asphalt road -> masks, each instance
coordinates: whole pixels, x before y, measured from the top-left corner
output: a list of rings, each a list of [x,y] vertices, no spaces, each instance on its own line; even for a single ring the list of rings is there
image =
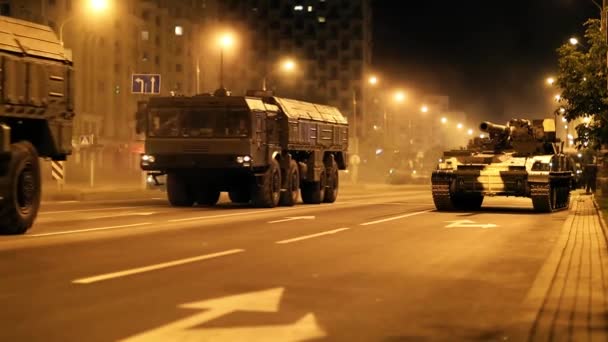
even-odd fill
[[[530,199],[489,198],[477,213],[438,213],[434,209],[428,186],[390,188],[343,189],[336,204],[300,205],[289,208],[260,209],[231,205],[225,200],[215,208],[170,208],[161,195],[140,200],[45,203],[35,226],[25,236],[0,236],[0,341],[175,341],[299,341],[505,340],[514,337],[521,304],[556,240],[568,213],[533,214]]]

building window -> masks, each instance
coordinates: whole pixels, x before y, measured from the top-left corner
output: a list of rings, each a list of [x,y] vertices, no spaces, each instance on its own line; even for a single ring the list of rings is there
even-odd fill
[[[336,80],[338,77],[338,71],[336,66],[332,66],[330,69],[330,72],[329,79],[334,80]]]
[[[148,10],[144,10],[143,12],[142,10],[142,19],[147,20],[149,19],[149,16],[150,14]]]
[[[176,64],[175,68],[176,72],[182,72],[182,65],[180,64]]]
[[[54,6],[56,4],[56,0],[48,0],[48,4],[51,6]]]
[[[338,94],[337,96],[337,88],[335,86],[331,86],[333,87],[330,87],[330,97],[333,99],[337,98]]]
[[[317,18],[319,23],[324,23],[326,22],[326,18],[322,16],[320,16]]]
[[[303,11],[303,6],[301,5],[295,5],[294,7],[294,11]]]
[[[116,63],[114,65],[114,69],[115,73],[120,73],[120,68],[121,70],[120,64]]]
[[[308,6],[307,9],[308,12],[312,12],[313,10],[313,6]]]
[[[66,0],[65,7],[66,5],[66,11],[70,12],[72,9],[72,1],[70,0]]]
[[[160,47],[161,43],[160,35],[156,35],[155,39],[155,43],[157,47]]]
[[[160,66],[160,58],[157,54],[155,57],[155,64],[158,66]]]
[[[155,21],[157,26],[160,26],[161,24],[161,20],[160,16],[156,16]]]
[[[145,41],[149,40],[149,31],[145,30],[144,30],[142,31],[141,32],[141,39]]]
[[[148,60],[148,56],[147,52],[144,52],[142,55],[142,61],[147,62]]]
[[[178,25],[179,26],[175,26],[175,35],[178,36],[182,36],[183,34],[183,27]]]

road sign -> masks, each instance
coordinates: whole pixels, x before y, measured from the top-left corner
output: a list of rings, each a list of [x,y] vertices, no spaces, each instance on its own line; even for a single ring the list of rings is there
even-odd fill
[[[161,78],[160,74],[132,74],[132,93],[137,94],[160,94]]]
[[[52,161],[51,164],[51,170],[52,178],[55,180],[59,181],[63,181],[65,176],[64,167],[64,162],[62,161]]]
[[[318,324],[315,316],[311,313],[306,314],[293,323],[282,324],[223,327],[205,327],[204,323],[217,319],[235,312],[251,312],[278,313],[284,288],[274,288],[265,290],[212,299],[179,305],[180,308],[184,308],[203,311],[162,326],[122,340],[123,342],[156,341],[255,341],[301,341],[325,337],[326,333]]]
[[[91,136],[87,135],[81,135],[79,138],[79,145],[82,146],[86,146],[91,145],[92,141]]]

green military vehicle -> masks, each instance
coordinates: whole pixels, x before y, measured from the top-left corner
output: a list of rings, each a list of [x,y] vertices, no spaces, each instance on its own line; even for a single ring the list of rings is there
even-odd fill
[[[41,197],[40,157],[63,161],[71,153],[72,121],[74,116],[73,95],[73,73],[71,57],[67,56],[55,33],[49,27],[7,17],[0,17],[0,109],[0,234],[22,234],[31,227],[37,215]]]
[[[250,203],[257,207],[291,206],[296,203],[300,192],[304,203],[334,202],[338,196],[339,182],[338,170],[343,170],[347,168],[348,123],[339,110],[333,107],[277,97],[267,92],[248,92],[248,96],[230,96],[225,92],[217,91],[214,95],[159,97],[152,98],[146,103],[141,103],[137,114],[138,132],[146,132],[145,151],[141,158],[141,168],[148,172],[148,179],[160,185],[159,176],[166,176],[166,187],[170,204],[174,206],[216,205],[221,192],[228,192],[231,201],[237,203]]]

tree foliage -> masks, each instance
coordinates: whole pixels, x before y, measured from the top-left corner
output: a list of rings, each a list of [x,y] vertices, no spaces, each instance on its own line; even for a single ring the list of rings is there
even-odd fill
[[[561,89],[561,96],[556,113],[564,116],[569,122],[582,119],[583,123],[576,126],[577,136],[576,143],[579,148],[585,146],[597,149],[602,145],[608,143],[608,77],[607,57],[608,46],[605,42],[600,20],[590,19],[585,24],[585,31],[584,42],[574,45],[567,43],[563,45],[557,50],[559,58],[558,63],[559,69],[555,84]]]

